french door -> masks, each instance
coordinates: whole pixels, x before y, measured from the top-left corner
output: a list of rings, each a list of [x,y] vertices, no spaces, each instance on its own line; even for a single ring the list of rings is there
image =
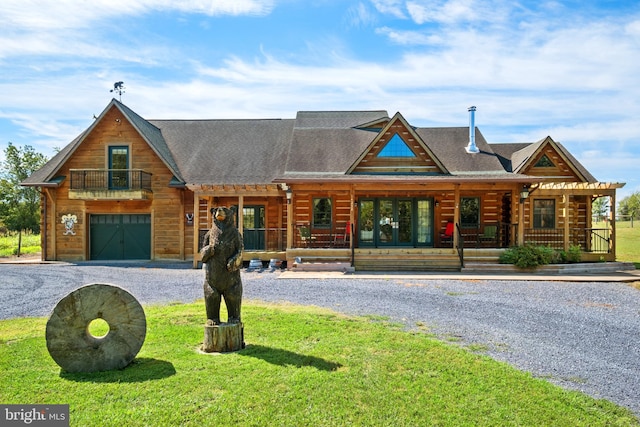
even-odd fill
[[[372,199],[361,199],[359,213],[359,246],[373,246],[377,247],[394,246],[433,246],[433,203],[431,198],[376,198]]]

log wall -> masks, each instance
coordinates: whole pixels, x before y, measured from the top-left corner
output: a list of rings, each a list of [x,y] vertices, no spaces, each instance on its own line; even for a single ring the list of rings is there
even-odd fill
[[[189,198],[188,191],[169,187],[172,174],[147,143],[122,115],[117,108],[113,107],[70,156],[57,174],[67,177],[58,189],[49,189],[51,196],[47,204],[47,221],[49,229],[46,234],[47,242],[46,259],[87,260],[89,255],[89,215],[94,214],[151,214],[153,240],[151,244],[151,259],[184,259],[187,252],[192,250],[185,243],[185,212],[182,201]],[[150,200],[73,200],[68,198],[71,169],[108,169],[108,149],[110,145],[121,145],[129,147],[130,159],[129,169],[141,169],[152,174],[151,180],[152,196]],[[79,218],[75,228],[75,235],[64,235],[65,228],[60,218],[66,214],[74,214]]]

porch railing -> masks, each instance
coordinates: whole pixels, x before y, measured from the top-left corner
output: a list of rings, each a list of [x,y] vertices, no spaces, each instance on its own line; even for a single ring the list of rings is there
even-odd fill
[[[596,253],[611,253],[611,242],[610,229],[606,228],[569,228],[569,244],[579,246],[583,252]],[[564,249],[565,233],[563,228],[557,228],[553,229],[525,229],[524,236],[524,243],[549,246],[559,250]]]
[[[458,245],[456,249],[461,257],[464,248],[506,248],[516,245],[517,237],[517,224],[499,224],[494,238],[490,232],[486,238],[482,227],[471,228],[462,226],[458,226],[456,230],[458,234]],[[293,248],[349,248],[353,232],[346,231],[344,226],[333,229],[319,229],[312,232],[310,228],[296,227]],[[286,228],[253,228],[244,230],[245,250],[268,251],[286,251]],[[570,228],[569,245],[579,245],[583,252],[596,253],[611,253],[611,241],[610,228]],[[558,249],[564,249],[564,229],[524,229],[524,243],[529,244],[543,245]],[[199,229],[198,248],[202,248],[205,235],[209,229]]]
[[[312,228],[307,225],[297,225],[294,231],[295,232],[293,246],[296,248],[349,248],[353,232],[346,226],[340,226],[328,228]]]
[[[286,228],[245,228],[243,234],[244,244],[245,246],[244,251],[272,251],[277,252],[286,250]],[[210,230],[206,229],[199,229],[198,238],[198,246],[199,250],[203,247],[205,235]]]
[[[151,191],[151,178],[152,174],[138,169],[89,169],[85,170],[70,170],[70,190],[146,190]]]
[[[517,225],[508,223],[497,223],[483,223],[476,225],[467,225],[463,224],[459,225],[461,235],[464,236],[464,244],[466,248],[506,248],[515,244],[517,237]]]
[[[459,224],[456,224],[456,231],[458,235],[458,244],[456,248],[460,260],[460,264],[461,268],[464,268],[464,251],[465,241],[464,236],[461,232],[461,230]]]

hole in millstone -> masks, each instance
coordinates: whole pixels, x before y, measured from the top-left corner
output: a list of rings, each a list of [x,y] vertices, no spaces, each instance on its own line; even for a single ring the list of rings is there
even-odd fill
[[[98,339],[103,338],[107,336],[110,330],[109,324],[105,320],[101,318],[97,318],[90,322],[87,328],[88,333],[93,337]]]

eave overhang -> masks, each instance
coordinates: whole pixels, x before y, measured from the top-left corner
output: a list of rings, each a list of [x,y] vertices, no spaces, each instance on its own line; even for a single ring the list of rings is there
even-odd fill
[[[544,181],[543,177],[539,177],[517,174],[496,173],[476,174],[452,175],[382,175],[378,174],[374,175],[370,175],[358,174],[354,175],[334,174],[304,174],[288,173],[279,178],[273,180],[274,183],[351,183],[355,184],[360,183],[373,183],[377,182],[388,183],[403,183],[428,184],[432,183],[436,184],[445,183],[512,183],[527,184],[540,183]]]

